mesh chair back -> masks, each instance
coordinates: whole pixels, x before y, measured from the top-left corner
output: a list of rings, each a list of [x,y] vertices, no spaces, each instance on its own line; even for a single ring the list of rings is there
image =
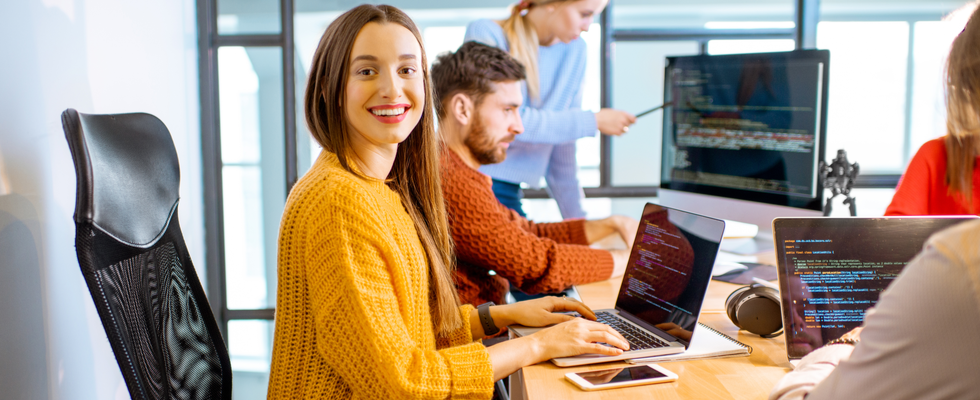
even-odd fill
[[[148,114],[89,115],[68,108],[62,115],[62,121],[76,169],[77,191],[75,216],[76,230],[76,250],[81,269],[132,399],[231,399],[231,371],[228,353],[182,238],[177,217],[179,173],[176,151],[169,132],[160,120]]]

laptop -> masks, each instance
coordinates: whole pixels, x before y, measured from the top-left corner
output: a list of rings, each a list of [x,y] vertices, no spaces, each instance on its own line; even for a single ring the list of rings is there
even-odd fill
[[[906,264],[915,257],[931,234],[956,224],[976,218],[967,216],[946,217],[816,218],[777,218],[772,222],[777,261],[783,323],[787,356],[794,368],[800,359],[829,341],[838,338],[863,323],[866,310],[876,304],[880,294],[900,273]]]
[[[552,359],[553,364],[563,367],[678,353],[685,351],[692,340],[724,230],[726,224],[721,220],[649,203],[645,205],[614,309],[595,310],[599,321],[614,327],[630,341],[630,350],[618,356],[592,354]],[[545,328],[534,328],[514,325],[509,328],[518,336],[525,336]]]

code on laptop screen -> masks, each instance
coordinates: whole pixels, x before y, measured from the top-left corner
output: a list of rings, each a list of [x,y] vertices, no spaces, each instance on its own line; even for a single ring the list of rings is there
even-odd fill
[[[711,275],[711,271],[724,228],[724,223],[720,220],[648,203],[644,210],[617,301],[617,307],[684,341],[690,340]]]
[[[783,315],[788,355],[792,359],[802,357],[829,341],[837,338],[863,323],[866,311],[875,305],[880,295],[922,248],[929,235],[965,220],[961,218],[833,218],[820,219],[802,218],[798,219],[777,219],[775,223]]]

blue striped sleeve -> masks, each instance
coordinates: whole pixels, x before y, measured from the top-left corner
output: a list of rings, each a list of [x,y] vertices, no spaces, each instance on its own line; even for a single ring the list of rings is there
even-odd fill
[[[555,200],[558,206],[563,219],[587,217],[582,205],[584,194],[577,176],[576,142],[569,142],[554,146],[545,177],[548,191]]]
[[[501,27],[495,21],[483,19],[474,21],[467,25],[466,31],[464,35],[464,43],[470,41],[476,41],[485,44],[489,46],[496,47],[509,52],[509,47]]]
[[[530,107],[522,107],[521,112],[522,121],[525,129],[524,133],[517,136],[515,140],[532,143],[539,143],[558,144],[576,140],[580,138],[595,136],[597,129],[597,124],[594,113],[578,109],[559,111],[552,111],[537,109]]]

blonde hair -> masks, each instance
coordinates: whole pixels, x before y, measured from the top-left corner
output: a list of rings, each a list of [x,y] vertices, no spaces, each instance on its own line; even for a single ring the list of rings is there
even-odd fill
[[[949,195],[962,200],[970,213],[976,213],[973,204],[973,192],[972,177],[976,167],[976,159],[980,151],[980,53],[976,50],[980,43],[980,9],[973,4],[974,9],[964,29],[954,40],[947,60],[946,71],[947,136],[944,138],[947,158],[946,179]]]
[[[429,81],[428,66],[421,36],[416,26],[404,12],[392,6],[361,5],[348,11],[336,19],[326,30],[320,41],[313,60],[305,96],[305,118],[313,137],[323,148],[336,154],[343,169],[356,174],[349,164],[353,152],[344,101],[350,65],[350,54],[358,33],[367,23],[396,23],[410,30],[423,50],[420,63],[425,81],[425,103],[420,121],[405,141],[400,144],[389,177],[389,186],[399,193],[404,206],[413,221],[429,261],[429,297],[434,333],[442,337],[464,326],[459,309],[460,302],[452,277],[455,261],[440,182],[438,158],[438,141],[434,127],[433,96]]]
[[[574,1],[576,0],[525,0],[512,6],[510,15],[501,25],[510,47],[510,54],[526,68],[526,81],[529,98],[536,100],[540,94],[540,89],[538,65],[538,56],[539,38],[532,22],[526,18],[524,11],[536,7],[559,2]]]

